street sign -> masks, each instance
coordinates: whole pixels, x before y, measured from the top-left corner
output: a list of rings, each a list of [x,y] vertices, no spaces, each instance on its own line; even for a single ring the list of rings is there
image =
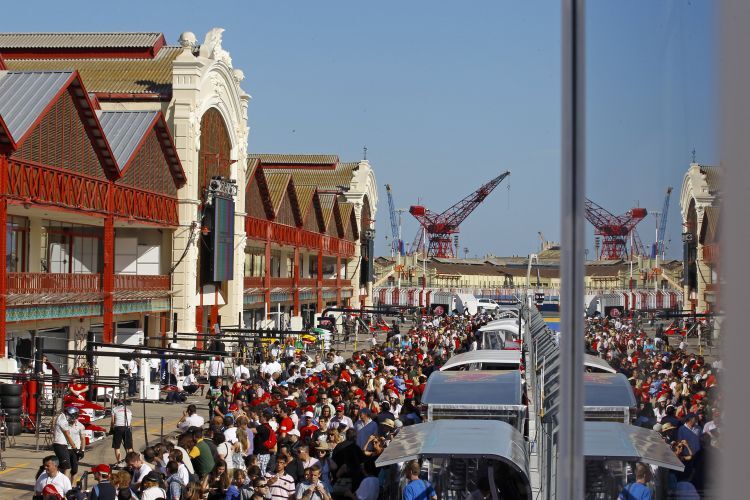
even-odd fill
[[[544,304],[545,296],[546,295],[542,292],[536,292],[535,295],[535,301],[536,305],[540,306]]]

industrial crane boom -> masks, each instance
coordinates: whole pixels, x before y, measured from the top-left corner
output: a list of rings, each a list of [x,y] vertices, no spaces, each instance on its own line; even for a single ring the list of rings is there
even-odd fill
[[[397,254],[404,255],[404,246],[399,234],[398,220],[393,200],[391,186],[386,184],[386,189],[388,201],[392,238],[391,244],[392,252],[392,256]]]
[[[666,193],[660,221],[659,225],[657,246],[656,251],[657,254],[661,254],[662,260],[665,258],[665,238],[668,214],[671,193],[673,189],[672,187],[668,187]]]
[[[428,255],[431,257],[450,258],[455,256],[451,236],[459,232],[459,226],[511,172],[506,171],[480,187],[475,191],[441,213],[437,214],[420,205],[411,206],[409,211],[418,221],[426,233],[428,233],[429,243]],[[412,250],[414,252],[421,251],[424,243],[422,236],[422,228],[416,237]]]

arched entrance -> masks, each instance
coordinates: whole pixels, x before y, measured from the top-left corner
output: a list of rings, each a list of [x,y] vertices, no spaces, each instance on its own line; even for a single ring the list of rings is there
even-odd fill
[[[372,213],[369,198],[365,194],[361,213],[360,234],[361,263],[360,268],[360,289],[367,289],[368,282],[372,282],[374,269],[374,238],[371,230],[372,224]],[[364,301],[365,294],[360,293],[360,300]]]
[[[695,199],[691,198],[687,212],[685,232],[683,233],[684,255],[685,268],[684,269],[685,282],[687,291],[685,298],[691,305],[691,309],[695,309],[697,303],[698,283],[698,271],[697,266],[698,246],[698,219]]]
[[[198,197],[203,221],[209,220],[206,203],[206,194],[209,183],[213,177],[218,176],[230,179],[231,173],[231,140],[225,123],[219,111],[213,107],[202,115],[201,122],[201,128],[198,170]],[[214,282],[211,270],[214,262],[211,252],[211,235],[208,231],[210,224],[203,224],[199,245],[197,291],[199,299],[196,309],[196,326],[199,332],[208,332],[214,324],[219,323],[218,311],[227,296],[227,282]]]

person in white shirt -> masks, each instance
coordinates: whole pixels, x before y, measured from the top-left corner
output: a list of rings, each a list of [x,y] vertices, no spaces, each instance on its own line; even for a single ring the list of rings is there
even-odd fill
[[[274,356],[270,356],[269,360],[261,366],[261,373],[267,373],[272,375],[275,373],[282,373],[282,368],[280,364]]]
[[[214,387],[214,381],[224,375],[224,370],[225,366],[220,356],[215,356],[212,360],[208,362],[207,367],[207,373],[211,387]]]
[[[75,407],[68,407],[56,418],[53,433],[53,449],[58,460],[58,467],[61,472],[71,471],[71,477],[76,475],[78,468],[78,459],[82,457],[85,447],[84,426],[78,422],[79,410]]]
[[[238,364],[234,371],[234,376],[235,380],[241,380],[244,373],[249,379],[250,373],[248,368],[245,364],[245,360],[239,360]]]
[[[140,488],[141,484],[148,474],[152,472],[152,470],[142,459],[140,453],[132,451],[125,456],[126,463],[133,471],[131,482],[131,487],[136,489]]]
[[[44,470],[35,483],[34,494],[41,496],[43,491],[47,486],[52,485],[63,498],[72,487],[70,479],[59,470],[59,462],[56,456],[51,455],[44,458],[43,462]]]
[[[199,386],[197,379],[192,372],[190,374],[186,375],[183,381],[183,390],[189,394],[194,394],[198,390]]]
[[[130,359],[127,370],[128,378],[128,396],[135,396],[137,391],[136,380],[138,373],[138,364],[136,359]]]
[[[186,410],[183,414],[182,418],[178,422],[176,427],[182,431],[186,431],[191,427],[203,427],[205,421],[203,417],[197,414],[197,408],[195,404],[189,404]]]
[[[121,461],[121,455],[120,448],[124,445],[126,453],[133,451],[132,422],[133,418],[132,412],[125,404],[124,399],[120,404],[112,409],[111,416],[111,421],[110,425],[113,436],[113,441],[112,446],[113,447],[117,464]]]

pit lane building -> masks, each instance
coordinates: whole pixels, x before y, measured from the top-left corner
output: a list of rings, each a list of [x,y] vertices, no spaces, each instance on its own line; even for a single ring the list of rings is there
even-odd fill
[[[326,305],[370,303],[372,270],[370,253],[377,195],[374,173],[368,161],[343,162],[335,155],[247,154],[249,96],[243,89],[244,72],[233,67],[230,54],[222,48],[222,29],[213,29],[200,44],[192,33],[182,33],[178,44],[170,45],[161,33],[66,33],[0,34],[0,223],[6,224],[0,242],[6,249],[6,259],[0,259],[0,364],[27,356],[33,336],[44,336],[47,348],[80,348],[89,329],[109,343],[141,330],[152,342],[164,343],[171,332],[208,332],[212,324],[256,324],[264,319],[300,317],[308,321]]]

